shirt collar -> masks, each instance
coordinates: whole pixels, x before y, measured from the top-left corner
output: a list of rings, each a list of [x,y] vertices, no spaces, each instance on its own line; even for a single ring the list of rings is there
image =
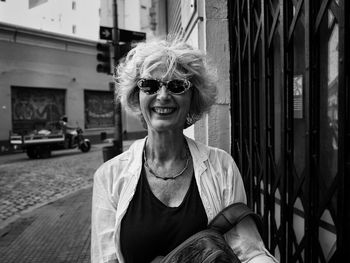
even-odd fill
[[[194,167],[196,170],[199,169],[203,171],[206,169],[206,165],[204,163],[209,157],[209,147],[201,143],[195,141],[189,137],[185,136],[188,145],[193,159]],[[133,174],[133,175],[137,175],[141,171],[143,150],[146,142],[147,136],[144,138],[136,141],[131,145],[129,150],[133,158],[128,159],[133,163],[130,166],[129,172]]]
[[[201,143],[197,142],[192,139],[185,136],[186,139],[193,159],[194,167],[198,172],[198,174],[202,174],[207,168],[206,164],[205,166],[205,161],[207,161],[209,157],[209,147]]]
[[[129,151],[131,152],[130,156],[127,157],[131,163],[131,164],[129,167],[129,172],[134,175],[138,175],[140,173],[142,164],[142,159],[143,151],[147,137],[145,137],[145,138],[137,140],[130,146]]]

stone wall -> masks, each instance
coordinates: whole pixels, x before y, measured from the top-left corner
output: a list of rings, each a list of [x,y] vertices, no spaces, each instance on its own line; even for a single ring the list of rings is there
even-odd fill
[[[209,145],[221,148],[230,153],[231,143],[231,133],[230,129],[231,125],[230,110],[230,78],[229,71],[230,67],[229,38],[227,12],[227,0],[205,0],[205,4],[202,6],[204,18],[203,23],[204,30],[199,32],[200,35],[202,31],[203,36],[199,36],[199,39],[203,39],[203,47],[208,56],[210,64],[217,68],[218,97],[216,103],[207,116],[196,125],[195,130],[195,138]],[[200,4],[198,7],[201,8]]]

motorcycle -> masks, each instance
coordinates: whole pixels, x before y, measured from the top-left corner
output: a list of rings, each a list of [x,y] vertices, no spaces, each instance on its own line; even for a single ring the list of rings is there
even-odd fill
[[[79,149],[83,152],[88,152],[91,148],[91,144],[89,139],[84,138],[83,133],[83,131],[79,126],[76,130],[77,134],[76,141]]]

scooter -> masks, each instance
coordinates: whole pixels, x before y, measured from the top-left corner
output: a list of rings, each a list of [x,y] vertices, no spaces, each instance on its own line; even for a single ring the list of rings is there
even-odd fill
[[[83,131],[79,126],[76,130],[77,134],[76,140],[78,145],[78,148],[83,152],[88,152],[91,148],[91,144],[89,139],[83,137]]]

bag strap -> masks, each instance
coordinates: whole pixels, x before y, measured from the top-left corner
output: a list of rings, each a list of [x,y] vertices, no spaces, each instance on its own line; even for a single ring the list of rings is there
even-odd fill
[[[255,222],[259,232],[262,236],[262,221],[261,217],[250,209],[246,204],[242,203],[234,203],[225,208],[217,215],[213,219],[208,226],[209,229],[213,229],[217,231],[222,234],[224,234],[232,228],[234,227],[241,221],[249,215]]]

